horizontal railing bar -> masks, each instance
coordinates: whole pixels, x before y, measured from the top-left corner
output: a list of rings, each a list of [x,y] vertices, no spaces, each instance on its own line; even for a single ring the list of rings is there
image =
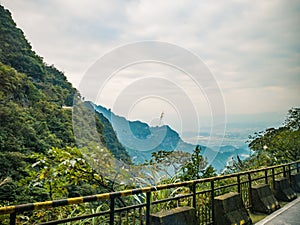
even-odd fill
[[[283,170],[282,172],[275,172],[274,175],[278,175],[283,174]]]
[[[63,223],[70,222],[78,220],[86,219],[100,216],[108,214],[109,216],[110,210],[109,210],[101,212],[97,213],[96,213],[80,216],[58,220],[47,222],[42,223],[39,225],[45,225],[58,224]],[[138,208],[142,208],[146,206],[146,203],[144,203],[142,204],[129,206],[115,209],[115,213],[119,213],[125,211],[127,211]]]
[[[241,181],[240,184],[241,185],[249,183],[248,179],[247,181]]]
[[[47,225],[58,224],[70,222],[75,221],[91,218],[101,216],[107,214],[109,214],[110,211],[108,210],[106,211],[105,211],[97,213],[90,214],[68,218],[57,220],[41,223],[38,225]]]
[[[153,205],[169,201],[174,200],[176,200],[189,197],[193,196],[192,192],[191,194],[187,194],[173,197],[172,198],[168,198],[160,200],[152,201],[151,204]]]
[[[131,210],[133,209],[146,207],[146,203],[142,203],[144,204],[134,205],[133,205],[125,207],[115,209],[115,212],[121,212]]]
[[[253,181],[264,180],[266,178],[264,177],[259,177],[257,178],[252,178],[251,181]]]
[[[232,183],[234,184],[230,184],[218,187],[214,188],[215,192],[217,190],[219,190],[230,187],[235,186],[239,185],[237,184],[239,183]]]
[[[204,194],[209,193],[213,190],[209,189],[205,189],[207,190],[202,190],[195,193],[197,194]]]

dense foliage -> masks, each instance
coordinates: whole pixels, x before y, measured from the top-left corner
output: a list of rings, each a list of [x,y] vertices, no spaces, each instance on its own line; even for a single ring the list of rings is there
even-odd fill
[[[249,147],[256,152],[258,157],[264,157],[268,158],[267,163],[268,165],[277,163],[284,163],[299,160],[300,158],[300,108],[293,108],[288,111],[287,118],[281,127],[277,128],[269,128],[262,132],[255,135],[250,142]]]
[[[8,10],[0,6],[0,158],[1,162],[0,179],[0,205],[42,200],[72,195],[84,185],[95,185],[95,181],[82,178],[82,182],[75,184],[74,176],[83,168],[76,167],[71,180],[71,176],[55,177],[58,179],[52,179],[56,169],[67,169],[58,167],[61,163],[55,155],[61,156],[60,160],[65,160],[67,155],[70,159],[82,159],[75,147],[85,148],[91,145],[91,134],[81,129],[84,138],[78,143],[74,139],[73,120],[85,121],[84,113],[80,118],[72,118],[73,98],[82,102],[80,94],[67,80],[64,74],[55,68],[44,63],[42,58],[35,53],[21,30],[17,28]],[[94,118],[96,130],[96,140],[100,140],[101,147],[110,152],[117,158],[130,163],[130,159],[125,149],[119,142],[109,123],[105,123],[101,114],[95,114]],[[51,170],[47,171],[46,167],[50,168],[46,164],[41,167],[42,163],[36,164],[42,157],[51,160]],[[88,103],[81,103],[77,109],[82,111],[89,110]],[[108,185],[103,179],[102,190],[107,191],[103,186]],[[94,169],[85,167],[86,172]],[[87,193],[79,190],[79,194]],[[104,134],[109,129],[110,133]]]
[[[179,151],[167,151],[161,150],[152,153],[152,157],[150,161],[145,163],[152,166],[164,179],[159,179],[165,181],[167,178],[171,180],[175,178],[179,181],[185,181],[216,176],[216,172],[212,166],[208,164],[206,159],[202,156],[201,151],[201,147],[198,145],[191,154],[187,152]]]
[[[234,163],[230,169],[235,172],[238,171],[267,166],[290,162],[300,160],[300,108],[291,108],[288,112],[286,119],[280,127],[276,128],[268,128],[264,131],[259,132],[249,137],[249,147],[254,153],[247,160],[243,161],[238,158]]]
[[[201,153],[201,148],[200,146],[196,146],[196,147],[192,154],[190,159],[182,168],[182,176],[181,176],[183,180],[191,180],[210,177],[216,175],[214,168],[210,165],[208,167],[207,162]]]

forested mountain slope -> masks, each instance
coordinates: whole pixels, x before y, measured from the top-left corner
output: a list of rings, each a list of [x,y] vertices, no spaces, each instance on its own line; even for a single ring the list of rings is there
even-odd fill
[[[47,65],[40,56],[33,51],[30,44],[26,39],[22,31],[17,27],[13,20],[9,11],[0,6],[0,160],[1,164],[0,177],[0,201],[16,201],[16,195],[21,199],[22,187],[17,182],[28,175],[25,171],[26,167],[34,162],[30,157],[37,153],[44,153],[52,147],[63,148],[77,146],[73,131],[72,110],[63,106],[72,106],[74,97],[80,100],[80,95],[76,89],[68,82],[64,74],[52,66]],[[115,157],[130,163],[130,158],[124,147],[121,145],[111,127],[109,122],[103,123],[103,115],[97,114],[95,118],[97,130],[101,143],[109,149]],[[104,130],[112,130],[109,134],[104,134]],[[82,104],[82,107],[86,107],[86,104]]]

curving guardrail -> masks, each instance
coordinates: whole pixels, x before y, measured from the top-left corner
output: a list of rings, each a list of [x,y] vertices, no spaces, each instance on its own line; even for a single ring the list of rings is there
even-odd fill
[[[60,224],[74,221],[85,220],[91,218],[102,217],[101,224],[107,224],[111,225],[118,224],[150,224],[150,213],[165,209],[167,209],[181,205],[190,205],[196,209],[198,218],[200,224],[214,224],[214,197],[221,195],[230,191],[235,191],[241,193],[243,201],[247,209],[251,209],[251,189],[252,185],[260,183],[266,183],[273,187],[276,178],[287,177],[291,180],[291,174],[297,173],[300,168],[300,161],[295,162],[237,173],[214,177],[170,184],[161,185],[116,192],[56,200],[1,207],[0,210],[0,215],[10,214],[10,225],[15,225],[18,221],[17,216],[24,213],[44,209],[50,210],[57,207],[94,202],[109,201],[109,209],[104,211],[45,222],[40,224]],[[134,196],[138,196],[140,201],[136,201],[132,197],[130,201],[124,201],[129,205],[123,206],[118,205],[116,200]]]

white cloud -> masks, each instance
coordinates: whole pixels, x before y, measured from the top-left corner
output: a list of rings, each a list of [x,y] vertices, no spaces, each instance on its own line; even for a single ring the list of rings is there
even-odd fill
[[[50,64],[54,64],[63,71],[71,82],[78,86],[80,79],[88,67],[103,54],[118,46],[130,42],[146,40],[158,40],[174,43],[190,50],[200,56],[212,70],[223,92],[228,113],[236,113],[241,114],[267,112],[286,112],[290,106],[299,106],[300,75],[300,32],[299,28],[300,14],[300,3],[296,1],[286,1],[282,0],[266,1],[255,0],[249,1],[228,0],[220,1],[195,1],[171,0],[161,1],[157,0],[105,1],[73,1],[69,0],[41,1],[32,1],[3,0],[2,4],[10,10],[16,22],[23,30],[36,51]],[[112,95],[116,95],[115,90],[120,90],[121,86],[129,84],[135,78],[123,73],[111,87]],[[184,77],[179,75],[175,78],[173,74],[170,78],[185,87],[190,95],[200,95]],[[153,67],[143,74],[154,74],[162,71],[168,76],[171,72],[158,67]],[[141,69],[131,70],[125,72],[143,73]],[[109,105],[111,95],[102,101]],[[135,92],[141,91],[136,87]]]

